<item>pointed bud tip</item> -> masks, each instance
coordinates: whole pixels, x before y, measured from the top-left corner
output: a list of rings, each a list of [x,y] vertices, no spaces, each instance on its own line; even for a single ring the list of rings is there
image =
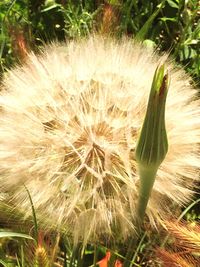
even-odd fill
[[[157,67],[154,75],[150,93],[146,115],[144,121],[136,148],[136,152],[135,153],[137,162],[140,166],[153,167],[157,168],[161,164],[165,157],[167,153],[168,148],[167,135],[165,127],[165,105],[169,84],[169,80],[168,73],[165,74],[164,64]]]

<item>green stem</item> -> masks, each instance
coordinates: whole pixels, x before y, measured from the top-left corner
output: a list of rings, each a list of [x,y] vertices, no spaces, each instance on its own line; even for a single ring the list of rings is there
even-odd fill
[[[138,239],[139,238],[135,237],[131,239],[129,245],[128,243],[128,247],[127,251],[123,265],[123,267],[130,267],[132,258],[133,256],[135,247],[137,243]]]
[[[39,243],[38,239],[39,237],[38,226],[36,214],[33,202],[31,196],[31,195],[27,187],[24,185],[26,192],[27,192],[31,207],[32,211],[33,220],[34,224],[34,237],[37,243],[38,245]]]
[[[140,166],[139,167],[140,182],[139,193],[138,208],[137,212],[138,216],[138,223],[141,224],[144,218],[146,209],[151,193],[155,180],[157,169],[158,168],[151,168],[153,169],[148,168],[144,168]],[[140,224],[139,227],[140,229]]]
[[[94,245],[94,251],[93,262],[93,266],[96,267],[97,265],[97,247],[98,246]]]
[[[141,247],[146,236],[147,236],[147,232],[145,230],[145,232],[140,240],[140,241],[136,249],[131,261],[134,262],[135,261]]]

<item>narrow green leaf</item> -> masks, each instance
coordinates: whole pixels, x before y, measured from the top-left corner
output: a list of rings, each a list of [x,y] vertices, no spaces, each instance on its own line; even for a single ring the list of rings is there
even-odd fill
[[[179,6],[175,1],[171,0],[167,0],[168,4],[172,7],[178,9],[179,7]]]
[[[44,13],[56,8],[61,8],[61,5],[57,4],[53,4],[55,5],[52,5],[43,9],[42,9],[40,13]]]
[[[5,267],[11,267],[7,264],[9,263],[4,262],[6,261],[0,260],[0,264],[4,265],[2,266]]]
[[[157,16],[160,11],[163,7],[166,1],[167,0],[163,0],[158,6],[158,9],[154,11],[154,12],[148,19],[143,26],[136,35],[135,38],[139,40],[144,40],[154,20]]]
[[[36,214],[33,202],[29,191],[27,187],[24,185],[25,188],[27,192],[31,206],[33,218],[34,224],[34,231],[35,239],[37,242],[38,244],[38,227]]]
[[[161,18],[160,19],[160,20],[165,22],[166,21],[177,22],[177,18],[175,17],[173,18],[163,17]]]
[[[28,239],[33,240],[35,239],[30,236],[25,234],[12,232],[7,231],[9,232],[0,232],[0,238],[4,238],[17,237]]]

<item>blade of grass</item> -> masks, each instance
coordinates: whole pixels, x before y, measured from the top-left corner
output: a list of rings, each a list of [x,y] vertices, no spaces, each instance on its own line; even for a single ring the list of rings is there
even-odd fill
[[[131,262],[134,262],[137,256],[141,246],[144,240],[147,235],[147,232],[144,232],[144,233],[136,249]]]
[[[157,7],[159,8],[153,12],[153,13],[144,24],[143,26],[136,35],[135,38],[138,40],[144,40],[148,32],[151,25],[158,14],[162,8],[163,8],[166,1],[167,0],[163,0]]]
[[[22,244],[21,247],[21,263],[22,267],[25,267],[24,262],[24,248]]]
[[[5,232],[0,232],[0,238],[5,238],[14,237],[18,237],[27,239],[34,240],[34,238],[28,235],[20,233],[11,232],[7,232],[3,231]]]
[[[5,261],[1,260],[0,259],[0,264],[4,265],[2,266],[5,267],[9,267],[9,266]]]
[[[25,189],[27,192],[31,206],[33,218],[34,226],[34,236],[37,243],[38,245],[38,227],[36,214],[32,199],[29,191],[27,187],[24,185]]]
[[[73,250],[70,258],[69,267],[71,267],[75,266],[75,262],[74,264],[75,260],[75,257],[77,249],[78,248],[73,248]]]
[[[21,266],[17,255],[16,254],[17,267],[24,267],[22,266]]]
[[[97,265],[97,248],[95,244],[94,246],[94,251],[93,262],[93,266],[96,267]]]

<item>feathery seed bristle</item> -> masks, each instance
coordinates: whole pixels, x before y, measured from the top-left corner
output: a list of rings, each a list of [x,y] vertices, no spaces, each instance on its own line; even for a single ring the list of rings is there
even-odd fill
[[[166,60],[166,56],[159,57],[156,53],[126,39],[120,42],[95,36],[87,39],[61,44],[53,44],[44,48],[41,54],[30,53],[26,63],[11,70],[4,77],[0,98],[1,111],[0,116],[0,177],[1,191],[8,194],[4,201],[9,202],[24,213],[25,217],[31,216],[31,208],[24,184],[30,192],[39,221],[48,228],[58,228],[75,237],[76,241],[81,238],[85,242],[99,238],[117,236],[124,239],[134,232],[139,179],[134,154],[136,144],[145,115],[148,97],[154,72],[158,64]],[[200,113],[199,102],[196,98],[196,92],[190,83],[190,79],[183,70],[177,70],[169,60],[166,64],[171,80],[166,107],[166,125],[169,147],[168,153],[158,172],[147,210],[147,214],[152,224],[167,216],[170,203],[185,204],[191,199],[193,183],[198,179],[198,169],[199,165],[198,146],[200,138]]]

